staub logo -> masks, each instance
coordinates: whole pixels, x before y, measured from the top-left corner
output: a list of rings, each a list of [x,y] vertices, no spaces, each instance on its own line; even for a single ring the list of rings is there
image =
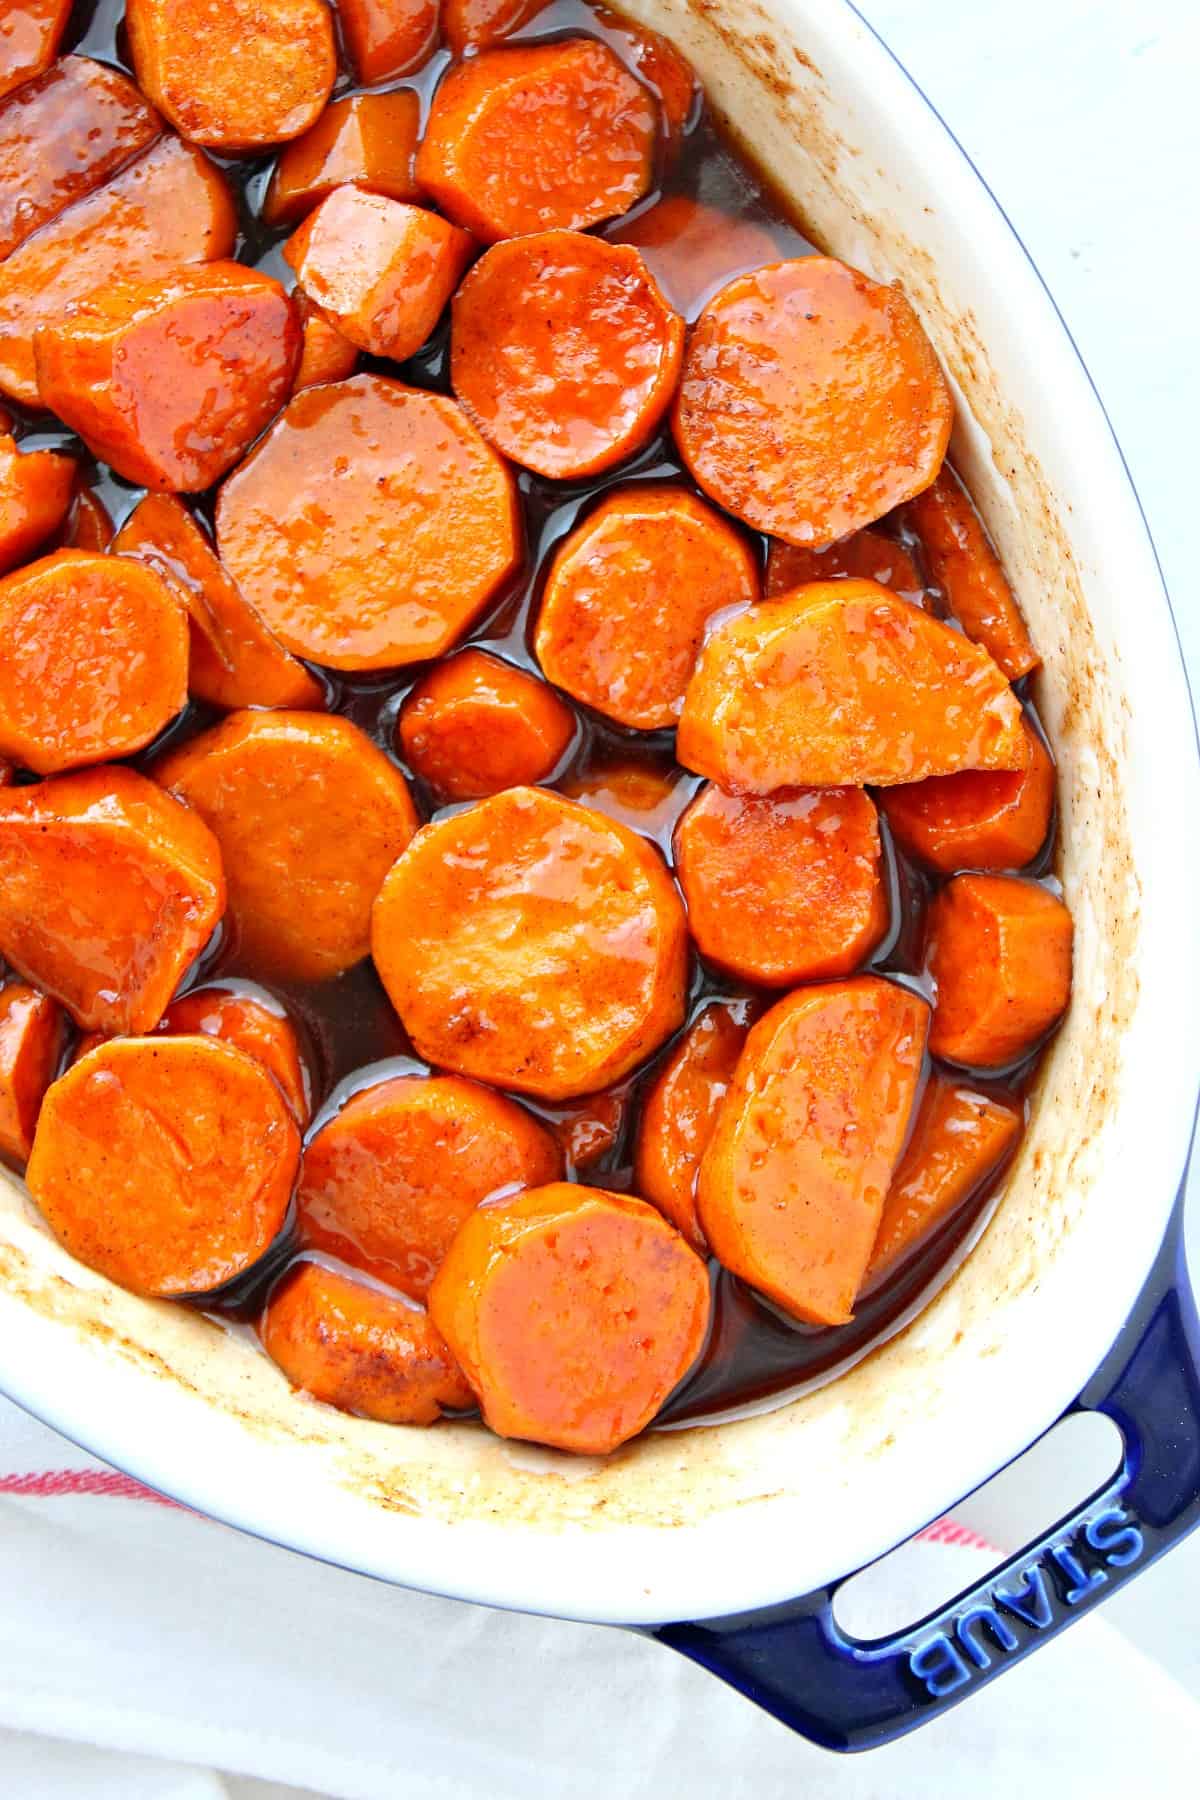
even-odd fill
[[[1010,1656],[1030,1633],[1051,1631],[1068,1612],[1109,1581],[1109,1571],[1126,1569],[1141,1557],[1144,1547],[1143,1534],[1126,1510],[1113,1506],[1085,1522],[1068,1542],[1054,1544],[1003,1581],[987,1587],[983,1596],[946,1621],[945,1628],[924,1639],[908,1656],[909,1671],[935,1700],[945,1697],[990,1668],[995,1656]]]

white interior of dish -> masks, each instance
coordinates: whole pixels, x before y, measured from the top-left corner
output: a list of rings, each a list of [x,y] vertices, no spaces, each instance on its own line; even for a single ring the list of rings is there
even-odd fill
[[[213,1515],[275,1540],[389,1580],[531,1610],[626,1623],[719,1614],[791,1596],[860,1565],[941,1511],[1025,1446],[1070,1400],[1112,1342],[1154,1257],[1184,1161],[1198,1074],[1189,1029],[1198,986],[1194,920],[1197,769],[1190,710],[1168,611],[1140,514],[1099,406],[1038,278],[961,152],[850,6],[832,0],[627,0],[626,11],[668,31],[692,58],[712,95],[826,247],[881,279],[900,279],[925,321],[961,396],[956,452],[999,544],[1046,662],[1039,698],[1060,762],[1064,886],[1077,923],[1076,1000],[1049,1059],[1033,1123],[990,1229],[951,1283],[910,1328],[834,1384],[774,1411],[714,1428],[654,1433],[602,1463],[501,1442],[473,1425],[412,1432],[346,1418],[296,1395],[249,1342],[179,1308],[136,1300],[75,1265],[52,1244],[16,1181],[0,1186],[0,1388],[100,1455]]]

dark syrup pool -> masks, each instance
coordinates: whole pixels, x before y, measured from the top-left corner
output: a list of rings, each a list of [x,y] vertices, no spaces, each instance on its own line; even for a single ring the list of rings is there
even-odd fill
[[[718,1417],[825,1380],[902,1326],[949,1276],[985,1224],[1002,1166],[893,1275],[865,1298],[851,1324],[835,1328],[804,1326],[787,1319],[729,1274],[713,1265],[714,1307],[710,1339],[700,1361],[660,1414],[660,1423]],[[288,1008],[310,1056],[315,1126],[353,1091],[391,1073],[425,1072],[368,961],[320,985],[263,984]],[[530,648],[531,623],[548,558],[582,512],[607,490],[633,481],[670,480],[695,490],[666,432],[627,463],[592,482],[553,482],[518,470],[528,549],[526,567],[466,638],[523,667],[537,670]],[[760,175],[732,147],[703,105],[693,112],[681,154],[635,215],[667,195],[688,195],[769,230],[783,258],[815,251]],[[673,734],[628,732],[563,698],[576,711],[577,735],[548,786],[556,787],[635,761],[675,781],[667,818],[659,808],[653,835],[669,861],[673,825],[701,781],[674,763]],[[897,851],[880,817],[891,900],[891,928],[868,967],[927,993],[922,967],[924,911],[937,882]],[[395,752],[394,725],[403,698],[428,664],[357,679],[321,670],[332,709],[357,723],[408,776],[421,817],[437,817],[436,801]],[[273,158],[218,158],[238,201],[241,229],[236,256],[291,285],[294,277],[278,251],[287,232],[265,230],[257,217]],[[89,458],[77,439],[48,417],[16,410],[17,434],[27,447],[65,448],[78,458],[118,527],[142,494]],[[641,1092],[670,1052],[674,1038],[621,1090],[627,1097],[616,1142],[581,1174],[590,1185],[622,1191],[632,1186],[632,1141]],[[120,0],[77,4],[63,46],[130,70]],[[204,1310],[222,1320],[252,1319],[293,1246],[286,1233],[259,1267],[218,1296],[205,1296]],[[537,39],[582,33],[603,38],[624,57],[624,42],[580,0],[556,0],[514,38]],[[740,1001],[753,1016],[780,995],[733,984],[693,956],[688,1022],[711,1000]],[[429,390],[448,392],[446,325],[405,365],[359,362]],[[257,973],[220,929],[180,991],[219,979],[250,987]],[[968,1077],[978,1091],[1025,1100],[1039,1060],[1035,1054],[1007,1072]],[[214,723],[219,714],[193,703],[138,762]],[[426,105],[450,57],[439,50],[417,74],[386,86],[412,88]],[[1053,885],[1054,831],[1030,873]],[[922,569],[921,547],[895,519],[880,525],[902,540]],[[515,1097],[551,1122],[571,1113],[576,1103],[555,1107]],[[356,91],[344,69],[336,92]],[[944,616],[941,594],[931,586],[932,603]],[[211,521],[211,495],[197,504]],[[621,222],[603,228],[604,235],[617,235]],[[765,565],[766,539],[756,544]]]

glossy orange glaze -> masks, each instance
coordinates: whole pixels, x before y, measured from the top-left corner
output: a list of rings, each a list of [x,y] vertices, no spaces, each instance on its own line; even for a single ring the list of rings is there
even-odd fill
[[[23,83],[45,71],[53,60],[71,10],[72,0],[9,0],[0,13],[0,96],[6,95]]]
[[[198,491],[210,486],[233,464],[289,396],[301,349],[301,329],[289,298],[276,280],[231,262],[214,262],[202,267],[182,269],[148,283],[110,285],[76,302],[66,316],[37,330],[33,344],[41,400],[81,436],[94,453],[130,482],[163,491]]]
[[[4,574],[29,558],[62,526],[70,507],[76,472],[74,459],[49,451],[20,452],[11,436],[0,434],[0,574]]]
[[[483,49],[499,41],[528,22],[548,5],[548,0],[442,0],[440,11],[442,35],[447,46],[456,57],[461,57],[467,49]]]
[[[114,525],[106,506],[92,488],[77,484],[61,541],[63,547],[98,553],[109,549],[114,537]]]
[[[251,1268],[279,1233],[288,1208],[300,1156],[300,1130],[279,1086],[256,1059],[209,1036],[110,1039],[76,1063],[49,1089],[42,1107],[25,1179],[48,1225],[65,1249],[82,1262],[136,1293],[165,1296],[207,1292]]]
[[[1046,840],[1054,808],[1055,768],[1041,737],[1025,722],[1024,731],[1031,755],[1026,769],[1012,773],[963,773],[890,788],[881,793],[880,802],[895,837],[911,854],[945,874],[966,868],[1019,869],[1033,860]]]
[[[515,488],[509,471],[452,401],[374,374],[307,390],[296,396],[254,452],[223,485],[216,512],[219,552],[248,599],[289,650],[337,669],[388,667],[441,655],[454,642],[515,568],[523,551]]]
[[[208,941],[225,909],[225,885],[217,842],[200,819],[130,768],[111,767],[86,770],[0,793],[0,953],[27,979],[62,1002],[82,1028],[113,1033],[148,1030],[157,1024],[185,970]]]
[[[440,797],[454,800],[479,798],[513,786],[533,784],[548,776],[563,756],[576,733],[575,717],[554,691],[537,678],[482,651],[471,648],[438,665],[420,680],[403,703],[397,731],[397,746],[407,763]]]
[[[937,472],[949,439],[954,405],[934,352],[910,304],[897,286],[883,286],[832,258],[808,257],[767,266],[727,284],[705,308],[691,335],[673,415],[675,437],[685,461],[702,489],[739,518],[790,543],[818,546],[867,525],[929,484]]]
[[[396,200],[414,202],[421,197],[415,182],[413,166],[419,134],[420,104],[416,93],[405,88],[386,92],[356,95],[330,102],[310,129],[284,149],[275,166],[263,205],[262,219],[271,226],[294,223],[341,185],[352,183]]]
[[[696,1209],[695,1190],[700,1163],[715,1127],[717,1116],[748,1034],[748,1004],[712,1002],[696,1015],[642,1099],[634,1162],[634,1182],[637,1192],[663,1212],[699,1254],[707,1255],[707,1245]]]
[[[658,104],[607,46],[591,39],[567,39],[535,46],[486,49],[449,71],[436,93],[416,163],[417,181],[447,215],[485,242],[557,229],[586,227],[627,210],[651,187],[658,122]]]
[[[1058,1020],[1070,999],[1073,931],[1071,916],[1059,899],[1031,881],[1000,875],[957,874],[934,899],[927,917],[927,961],[936,992],[931,1050],[951,1062],[985,1068],[1004,1066],[1027,1053]]]
[[[180,711],[186,700],[187,627],[177,600],[155,572],[110,557],[62,549],[0,579],[0,753],[42,775],[123,756],[142,748]]]
[[[320,384],[344,380],[354,373],[358,359],[358,351],[311,303],[301,291],[293,293],[293,301],[303,332],[301,357],[293,383],[293,393]]]
[[[175,496],[150,494],[139,503],[114,539],[113,551],[151,566],[175,593],[187,612],[190,634],[188,690],[199,699],[228,711],[248,706],[323,710],[326,698],[320,682],[281,646],[250,606],[220,562],[197,521]]]
[[[759,605],[719,625],[708,639],[688,688],[678,732],[677,753],[681,763],[735,791],[768,792],[785,786],[886,785],[974,768],[1015,770],[1025,767],[1029,756],[1019,703],[990,657],[945,624],[872,582],[847,579],[813,584]]]
[[[669,840],[672,827],[686,804],[692,785],[680,771],[637,763],[605,765],[570,777],[561,787],[564,794],[600,811],[608,817],[662,844]]]
[[[918,606],[926,603],[923,580],[909,552],[895,540],[873,529],[865,528],[817,551],[772,540],[768,551],[764,587],[767,597],[776,597],[806,583],[847,577],[877,582]]]
[[[849,974],[868,959],[888,928],[888,907],[882,878],[879,828],[874,804],[861,788],[783,789],[772,795],[730,795],[712,783],[702,789],[678,823],[674,839],[675,865],[687,904],[689,929],[700,953],[747,983],[783,988],[820,977]]]
[[[1018,1139],[1022,1122],[1021,1106],[975,1092],[961,1080],[934,1073],[926,1087],[907,1147],[892,1179],[863,1283],[867,1292],[949,1218],[985,1182]]]
[[[623,1084],[552,1108],[548,1122],[565,1155],[569,1171],[576,1173],[590,1168],[613,1151],[619,1142],[631,1104],[630,1083]]]
[[[73,305],[99,288],[120,281],[158,280],[164,266],[197,263],[228,256],[234,247],[235,217],[230,195],[218,170],[201,153],[169,136],[157,141],[103,187],[72,205],[28,238],[0,266],[0,391],[29,406],[39,401],[32,340],[38,328],[59,322]]]
[[[676,386],[683,349],[684,321],[667,304],[636,250],[575,232],[553,231],[494,245],[472,269],[453,298],[450,376],[457,398],[484,435],[506,455],[536,473],[557,479],[578,478],[608,469],[642,446],[660,422]]]
[[[153,773],[162,786],[187,803],[211,828],[221,847],[229,883],[229,916],[238,967],[301,980],[329,979],[367,954],[371,904],[386,873],[416,830],[417,818],[404,778],[384,754],[349,720],[295,711],[238,712],[159,760]]]
[[[472,1406],[474,1396],[428,1315],[400,1299],[343,1273],[307,1260],[296,1261],[272,1290],[259,1327],[264,1348],[292,1383],[317,1400],[363,1417],[394,1424],[432,1425],[445,1408],[462,1410]]]
[[[435,46],[438,20],[438,0],[338,0],[338,13],[347,48],[359,81],[368,85],[406,73],[419,65]]]
[[[22,1165],[29,1156],[38,1113],[45,1093],[55,1073],[63,1040],[63,1013],[56,1002],[24,983],[9,981],[0,986],[0,1158]]]
[[[213,986],[193,989],[168,1007],[157,1030],[174,1035],[207,1035],[238,1048],[262,1064],[278,1083],[302,1129],[311,1117],[311,1077],[300,1052],[297,1034],[282,1007],[264,992],[261,998],[243,992]]]
[[[942,588],[950,611],[957,617],[967,636],[985,647],[1010,680],[1017,680],[1038,666],[1040,660],[1010,586],[967,493],[953,470],[945,465],[931,487],[914,499],[906,516],[921,538],[935,583]]]
[[[299,286],[346,338],[366,352],[401,362],[414,354],[433,331],[476,247],[469,235],[431,211],[350,185],[337,188],[312,211],[284,246],[283,255],[295,271]]]
[[[16,92],[0,108],[0,258],[5,257],[32,232],[105,181],[118,167],[162,133],[161,121],[125,74],[85,57],[68,56]]]
[[[682,488],[640,484],[612,492],[569,536],[555,555],[544,589],[534,639],[535,653],[547,677],[585,704],[624,725],[649,730],[675,726],[709,618],[726,607],[759,598],[757,563],[746,540],[716,511]]]
[[[385,987],[421,1056],[433,1064],[550,1100],[585,1094],[614,1082],[652,1052],[682,1021],[687,969],[686,932],[682,905],[661,858],[644,840],[601,814],[541,789],[517,787],[422,829],[386,878],[372,913],[372,953]]]
[[[337,71],[332,19],[324,0],[187,0],[126,0],[125,22],[138,83],[184,138],[214,150],[229,152],[262,149],[299,135],[313,124],[329,97]]]
[[[872,1249],[893,1170],[902,1150],[918,1089],[929,1019],[929,1006],[913,992],[870,975],[797,990],[776,1004],[751,1030],[701,1163],[697,1189],[698,1217],[711,1249],[724,1265],[800,1319],[820,1325],[847,1322]]]
[[[463,1223],[430,1293],[430,1313],[478,1397],[485,1420],[497,1433],[579,1452],[604,1455],[646,1426],[699,1354],[709,1319],[709,1287],[704,1264],[656,1210],[640,1200],[578,1185],[554,1184],[476,1211]]]
[[[562,1175],[563,1157],[552,1135],[518,1105],[484,1087],[456,1077],[398,1076],[361,1090],[319,1128],[306,1146],[298,1198],[301,1240],[387,1282],[417,1300],[423,1300],[460,1224],[479,1203],[505,1190],[539,1186]]]
[[[669,301],[691,322],[709,299],[736,276],[778,259],[779,250],[776,240],[766,225],[722,211],[685,194],[673,194],[606,231],[607,239],[636,247]]]

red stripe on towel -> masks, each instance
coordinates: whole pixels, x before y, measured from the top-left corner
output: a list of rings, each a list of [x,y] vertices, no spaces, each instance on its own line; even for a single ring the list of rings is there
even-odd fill
[[[84,1494],[150,1501],[175,1508],[179,1503],[149,1488],[126,1475],[111,1470],[61,1469],[25,1473],[0,1475],[0,1495],[42,1498]]]

